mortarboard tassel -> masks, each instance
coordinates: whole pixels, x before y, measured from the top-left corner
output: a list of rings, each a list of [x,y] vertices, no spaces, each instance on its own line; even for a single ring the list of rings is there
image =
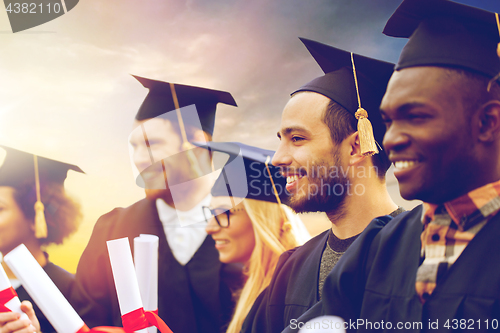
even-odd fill
[[[488,84],[487,91],[489,92],[493,83],[493,82],[497,81],[500,77],[500,73],[490,80]],[[496,20],[497,26],[500,35],[500,23],[499,14],[497,13],[495,13]],[[500,59],[500,41],[497,45],[497,54]]]
[[[172,95],[175,107],[180,129],[181,134],[183,142],[181,147],[186,151],[187,157],[190,163],[192,171],[195,173],[196,177],[201,177],[203,174],[197,159],[192,150],[195,146],[188,141],[184,125],[182,118],[175,88],[173,83],[169,83],[170,85]]]
[[[356,118],[358,121],[358,132],[360,140],[361,153],[366,156],[371,156],[379,152],[374,138],[373,129],[366,110],[361,107],[356,70],[354,63],[353,54],[351,51],[351,59],[356,90],[358,101],[358,109],[355,114]]]
[[[281,205],[281,201],[274,182],[271,172],[269,168],[268,164],[270,160],[270,156],[267,156],[265,163],[266,168],[270,178],[274,193],[280,208],[281,213],[283,218],[284,223],[283,221],[282,231],[286,232],[290,230],[291,228],[291,224],[287,217],[285,212],[282,206]]]
[[[40,186],[39,176],[38,163],[37,155],[33,155],[34,159],[35,176],[36,194],[37,200],[34,206],[35,212],[35,219],[34,223],[35,229],[35,237],[39,239],[43,238],[47,238],[47,226],[44,214],[44,206],[41,201]]]
[[[148,151],[150,157],[151,163],[152,164],[154,164],[155,163],[151,149],[148,137],[147,136],[146,130],[143,123],[140,124],[141,128],[144,138]],[[164,180],[165,180],[165,188],[168,188],[168,183],[167,179],[165,163],[163,159],[162,158],[161,162]]]
[[[499,32],[500,35],[500,23],[499,14],[497,13],[495,13],[497,25]],[[497,45],[497,54],[500,58],[500,41]]]

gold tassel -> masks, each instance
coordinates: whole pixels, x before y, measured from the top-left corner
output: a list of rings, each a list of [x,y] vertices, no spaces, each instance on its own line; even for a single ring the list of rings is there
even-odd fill
[[[281,229],[282,229],[283,232],[288,232],[291,228],[291,224],[289,220],[288,220],[285,212],[282,206],[281,205],[281,201],[278,193],[268,164],[270,160],[270,156],[267,156],[265,163],[266,168],[270,178],[274,194],[276,198],[278,205],[279,205],[283,220],[284,221]]]
[[[371,156],[375,154],[379,153],[375,140],[373,132],[373,128],[368,118],[368,114],[366,110],[361,107],[361,100],[360,100],[358,84],[356,71],[353,57],[353,53],[351,51],[351,59],[356,90],[358,101],[358,109],[355,114],[356,119],[358,119],[358,133],[360,141],[361,154],[365,156]]]
[[[144,123],[141,123],[141,128],[148,152],[150,157],[151,163],[152,166],[155,163],[150,145],[149,140],[147,136],[146,130],[144,126]],[[165,188],[168,188],[168,184],[165,165],[164,160],[161,160],[162,167],[164,180],[165,182]],[[148,189],[149,185],[145,183],[145,188]]]
[[[185,151],[192,170],[195,176],[200,178],[203,174],[197,159],[192,149],[192,148],[196,147],[194,145],[187,141],[182,144],[182,147]]]
[[[379,152],[375,142],[372,125],[368,118],[367,110],[360,108],[356,111],[355,115],[358,120],[358,134],[360,139],[360,143],[361,153],[366,156],[371,156]]]
[[[487,87],[487,91],[490,92],[492,85],[492,84],[500,78],[500,73],[498,73],[495,77],[490,80]],[[500,35],[500,21],[499,14],[497,13],[495,13],[496,20],[497,26]],[[498,43],[497,46],[497,55],[500,59],[500,43]]]
[[[500,36],[500,21],[499,14],[497,13],[495,13],[495,15],[497,26],[499,33]],[[500,58],[500,43],[498,43],[497,46],[497,54]]]
[[[39,239],[42,238],[47,238],[47,226],[44,214],[44,206],[42,202],[38,201],[37,201],[34,206],[35,212],[35,237]]]
[[[34,156],[35,178],[36,192],[37,200],[34,206],[35,214],[35,219],[34,223],[35,229],[35,237],[39,239],[43,238],[47,238],[47,226],[44,213],[44,206],[41,201],[40,186],[37,155],[32,155]]]
[[[281,227],[282,232],[286,232],[285,233],[290,231],[292,227],[291,222],[289,220],[285,220],[285,222],[283,224],[282,229]]]
[[[185,151],[192,170],[196,177],[201,177],[203,174],[200,166],[192,149],[195,146],[188,141],[183,121],[181,114],[178,100],[174,85],[173,83],[169,83],[170,85],[171,91],[178,120],[181,134],[183,142],[182,147]]]

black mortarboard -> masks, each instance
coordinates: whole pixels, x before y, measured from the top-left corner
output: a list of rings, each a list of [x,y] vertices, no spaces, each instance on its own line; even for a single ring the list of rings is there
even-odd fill
[[[40,183],[54,183],[62,186],[67,176],[68,169],[83,173],[83,171],[77,166],[50,159],[29,153],[5,146],[0,145],[7,152],[3,163],[0,167],[0,186],[7,186],[16,188],[25,185],[35,185],[37,201],[34,206],[35,214],[35,236],[38,238],[47,238],[47,227],[44,215],[44,207],[40,192]]]
[[[281,201],[287,197],[288,193],[285,188],[286,184],[286,178],[282,175],[280,168],[272,166],[271,161],[275,152],[271,150],[267,150],[235,142],[210,142],[206,144],[195,143],[196,145],[210,150],[213,155],[214,164],[217,165],[217,161],[221,159],[216,155],[220,154],[224,155],[225,164],[220,175],[212,188],[211,192],[213,196],[229,196],[241,198],[247,198],[272,202],[278,202],[273,187],[273,182]],[[238,158],[242,159],[244,163],[234,163]],[[270,172],[272,176],[272,182],[269,173]]]
[[[173,84],[178,102],[180,108],[195,104],[202,130],[212,135],[214,126],[216,107],[218,103],[222,103],[234,106],[238,106],[231,94],[227,92],[179,84]],[[138,111],[136,116],[136,120],[144,120],[154,118],[167,112],[176,110],[175,102],[173,97],[170,83],[134,76],[144,87],[150,90]],[[184,119],[184,122],[189,124],[190,120]]]
[[[469,70],[483,74],[490,78],[496,76],[500,71],[500,61],[496,51],[497,45],[500,40],[499,33],[494,13],[446,0],[404,0],[388,21],[383,31],[387,36],[409,38],[408,42],[402,51],[395,70],[416,66],[436,66],[455,67]]]
[[[0,167],[0,186],[6,186],[15,187],[27,183],[35,183],[35,177],[34,154],[29,153],[5,146],[0,145],[6,152],[4,162]],[[83,173],[83,171],[77,166],[38,156],[38,169],[40,181],[56,183],[63,185],[66,178],[68,170],[72,170]]]
[[[351,58],[351,53],[334,47],[304,38],[300,38],[308,50],[319,65],[325,74],[315,79],[304,85],[294,92],[307,91],[317,92],[331,99],[342,106],[349,112],[355,116],[358,109],[358,97],[353,70],[352,60],[354,61],[361,105],[368,113],[368,118],[371,122],[373,127],[373,133],[376,141],[381,143],[385,132],[385,126],[380,115],[379,108],[382,98],[385,93],[386,87],[394,68],[394,64],[374,59],[353,53]]]

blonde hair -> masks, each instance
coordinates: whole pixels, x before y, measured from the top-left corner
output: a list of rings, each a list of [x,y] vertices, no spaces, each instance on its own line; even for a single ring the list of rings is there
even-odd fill
[[[270,202],[251,199],[244,199],[243,203],[252,223],[255,239],[255,245],[245,271],[248,278],[241,292],[231,321],[228,326],[227,333],[240,333],[242,325],[247,315],[258,296],[270,283],[276,265],[281,254],[285,251],[293,248],[299,245],[298,241],[294,237],[288,224],[284,221],[282,209],[277,203]]]

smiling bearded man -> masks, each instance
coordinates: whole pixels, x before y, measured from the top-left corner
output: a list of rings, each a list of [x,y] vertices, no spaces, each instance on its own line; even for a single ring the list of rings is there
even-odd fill
[[[349,331],[372,331],[378,327],[379,331],[440,332],[473,330],[484,331],[497,330],[500,317],[500,213],[500,91],[499,81],[500,57],[500,21],[497,14],[445,0],[404,0],[388,22],[383,32],[391,36],[410,38],[401,54],[381,105],[381,110],[387,129],[383,144],[395,166],[401,194],[406,199],[421,199],[424,203],[405,215],[396,217],[384,229],[377,228],[376,221],[369,226],[325,280],[322,300],[297,321],[304,322],[319,315],[335,315],[343,318]],[[285,332],[296,331],[297,327],[290,326]]]
[[[300,247],[286,252],[281,256],[269,287],[258,297],[244,323],[242,332],[279,332],[319,301],[324,280],[339,259],[373,218],[384,216],[379,219],[381,227],[402,210],[390,198],[385,185],[385,174],[390,164],[384,151],[371,157],[376,151],[375,140],[382,140],[385,130],[378,108],[393,68],[392,64],[357,55],[352,55],[357,71],[356,82],[350,53],[311,40],[302,40],[326,74],[309,82],[293,93],[282,114],[281,128],[277,135],[281,141],[272,161],[275,166],[279,166],[287,179],[287,189],[290,193],[289,205],[298,212],[325,211],[333,226]],[[357,122],[354,114],[358,111],[357,86],[358,82],[362,106],[366,108],[364,117],[369,117],[374,129],[371,139],[373,151],[366,151],[367,138],[365,129],[356,132]]]
[[[331,214],[341,215],[344,210],[345,198],[353,193],[352,185],[347,175],[350,169],[344,170],[340,160],[340,150],[336,148],[332,154],[332,161],[323,158],[316,161],[308,168],[299,169],[300,176],[295,176],[287,177],[287,191],[295,195],[290,195],[286,203],[298,213],[315,212],[323,212],[327,206]],[[307,175],[309,181],[307,185],[298,185],[299,181],[297,181],[305,175]],[[375,167],[368,172],[376,172]],[[363,187],[360,191],[364,191]],[[292,171],[289,170],[284,173]]]

